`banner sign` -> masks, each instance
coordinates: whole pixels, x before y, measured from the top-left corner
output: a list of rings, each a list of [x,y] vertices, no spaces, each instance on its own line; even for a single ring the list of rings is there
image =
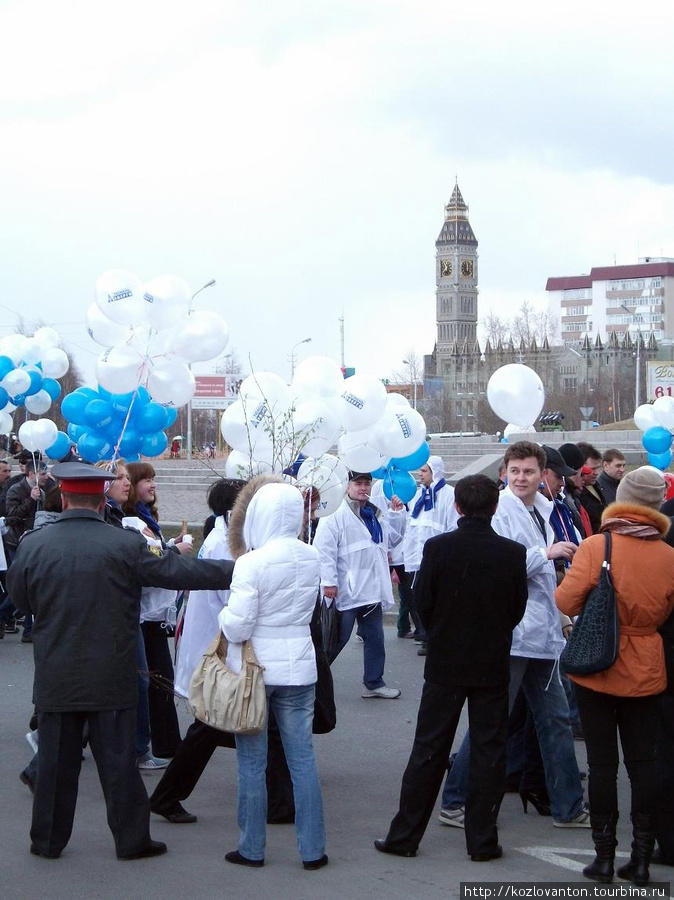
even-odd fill
[[[241,375],[195,375],[196,388],[191,403],[193,409],[225,409],[237,399],[240,385],[243,379]]]

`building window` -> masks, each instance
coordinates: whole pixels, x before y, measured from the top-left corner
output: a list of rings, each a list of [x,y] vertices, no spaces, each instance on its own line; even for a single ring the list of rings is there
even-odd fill
[[[564,378],[563,381],[565,391],[575,391],[577,388],[577,378]]]
[[[574,365],[568,365],[566,366],[560,366],[559,371],[561,375],[577,375],[578,367]]]

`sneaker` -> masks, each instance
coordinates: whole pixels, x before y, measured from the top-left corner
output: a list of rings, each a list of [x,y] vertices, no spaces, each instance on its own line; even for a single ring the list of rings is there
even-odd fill
[[[417,651],[417,655],[420,656],[426,656],[427,654],[427,644],[425,643],[421,643],[423,644],[420,644]]]
[[[383,686],[372,690],[365,688],[362,693],[362,698],[372,698],[395,699],[401,696],[401,690]]]
[[[455,827],[464,829],[465,825],[465,807],[461,807],[454,809],[441,809],[437,820],[443,825]]]
[[[403,639],[413,639],[415,634],[411,630],[406,633],[398,633],[398,638]]]
[[[150,752],[149,752],[138,758],[137,764],[139,769],[149,771],[163,769],[168,767],[170,760],[153,756]]]
[[[5,623],[5,633],[10,634],[18,633],[19,627],[15,619],[12,618]]]
[[[33,639],[31,634],[30,633],[26,634],[25,631],[22,635],[21,640],[22,643],[33,643]]]
[[[591,828],[590,817],[590,811],[586,804],[581,809],[571,820],[565,821],[553,821],[553,826],[560,828]]]
[[[425,641],[420,637],[418,635],[414,635],[413,640],[415,645],[422,645]]]

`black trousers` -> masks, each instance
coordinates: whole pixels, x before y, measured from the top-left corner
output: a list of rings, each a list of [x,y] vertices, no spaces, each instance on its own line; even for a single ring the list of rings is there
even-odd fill
[[[581,721],[584,733],[589,768],[588,795],[591,812],[602,817],[618,812],[617,787],[618,757],[618,733],[622,744],[623,757],[631,785],[631,812],[655,816],[659,801],[659,781],[656,754],[660,722],[661,695],[639,697],[620,697],[592,690],[576,684],[576,689]]]
[[[126,856],[141,850],[150,840],[149,824],[150,810],[147,794],[137,765],[135,751],[136,708],[95,712],[38,712],[39,749],[30,838],[40,854],[57,857],[68,843],[72,830],[78,791],[78,782],[81,766],[84,728],[88,725],[90,746],[96,765],[106,804],[108,824],[113,834],[117,855]]]
[[[390,826],[387,842],[402,850],[416,850],[428,824],[445,774],[447,761],[464,703],[467,699],[470,725],[470,762],[468,790],[466,800],[465,829],[468,854],[486,853],[494,849],[497,843],[496,822],[505,787],[505,752],[508,729],[508,685],[481,687],[458,686],[448,687],[426,681],[423,688],[413,747],[402,781],[399,809]]]
[[[657,837],[663,856],[670,861],[674,861],[674,696],[662,695],[661,700],[660,729],[658,741],[658,759],[660,782],[660,804]]]
[[[178,718],[173,694],[174,672],[169,641],[166,631],[159,622],[145,622],[141,623],[149,674],[160,677],[163,687],[157,684],[150,678],[148,693],[151,738],[153,754],[158,757],[171,758],[176,754],[181,738]]]
[[[193,791],[217,747],[236,748],[234,735],[214,728],[196,720],[189,727],[175,755],[163,775],[151,797],[152,808],[157,812],[170,812],[176,803],[186,799]],[[268,800],[267,821],[273,823],[294,815],[294,803],[292,783],[281,741],[279,731],[272,713],[270,711],[268,733],[268,755],[266,777]]]

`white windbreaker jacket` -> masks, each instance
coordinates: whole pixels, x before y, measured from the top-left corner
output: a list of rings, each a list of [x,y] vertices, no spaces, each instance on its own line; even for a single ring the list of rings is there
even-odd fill
[[[175,673],[175,691],[179,696],[188,697],[191,678],[204,653],[220,629],[218,615],[228,601],[230,591],[203,590],[205,591],[191,591],[184,616],[182,634],[179,644]],[[232,559],[228,544],[227,528],[224,516],[218,516],[215,520],[214,527],[204,542],[198,554],[198,559]]]
[[[264,668],[264,684],[283,686],[314,684],[317,678],[315,652],[310,633],[310,625],[319,590],[319,557],[315,548],[298,540],[303,520],[303,500],[300,491],[292,485],[274,482],[263,486],[255,494],[247,508],[243,531],[247,552],[235,561],[229,603],[219,614],[218,621],[228,641],[227,665],[237,673],[241,668],[241,643],[250,637],[258,660]]]
[[[513,632],[511,655],[530,658],[557,659],[565,643],[561,630],[559,615],[554,598],[556,583],[554,562],[547,559],[546,548],[554,542],[554,534],[549,522],[554,503],[537,493],[534,503],[544,522],[546,534],[545,538],[523,502],[506,487],[501,493],[497,510],[492,520],[492,527],[499,534],[523,544],[527,549],[527,575],[528,599],[524,616]]]
[[[383,534],[382,543],[374,543],[368,529],[359,515],[358,503],[345,498],[336,512],[319,520],[314,543],[320,554],[321,586],[337,586],[336,606],[342,610],[379,603],[383,605],[384,610],[390,609],[394,604],[388,561],[389,546],[395,547],[401,540],[405,512],[386,511],[378,516]]]
[[[408,572],[417,572],[421,565],[424,545],[428,539],[440,534],[456,530],[459,517],[454,502],[454,490],[449,484],[445,484],[438,492],[435,498],[435,506],[430,510],[422,510],[417,518],[412,518],[412,511],[416,503],[422,495],[423,487],[420,487],[409,505],[409,511],[407,515],[403,545],[404,568]],[[435,486],[438,480],[434,480],[431,485],[431,491]]]

